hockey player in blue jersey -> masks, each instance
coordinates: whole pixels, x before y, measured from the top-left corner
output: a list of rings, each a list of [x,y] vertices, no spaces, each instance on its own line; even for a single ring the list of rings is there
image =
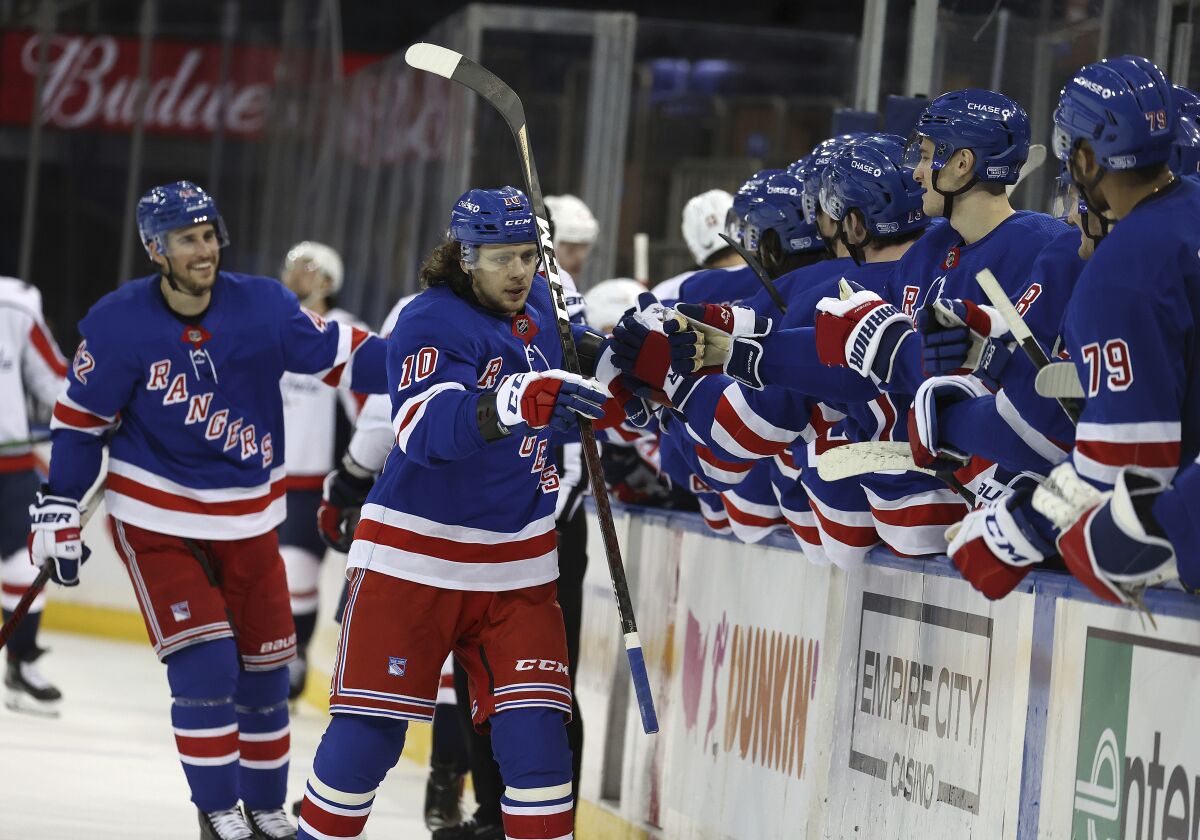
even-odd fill
[[[1161,483],[1169,482],[1182,464],[1191,464],[1200,448],[1200,381],[1192,374],[1200,360],[1195,332],[1200,296],[1200,238],[1194,223],[1200,216],[1200,186],[1172,174],[1169,167],[1177,120],[1170,86],[1162,72],[1145,58],[1126,56],[1083,66],[1064,87],[1054,117],[1054,145],[1089,211],[1117,220],[1084,268],[1066,314],[1063,334],[1086,395],[1069,467],[1103,492],[1112,489],[1126,467],[1137,467]],[[971,514],[951,547],[955,561],[973,583],[992,598],[1005,594],[1035,565],[1055,553],[1054,539],[1062,540],[1053,521],[1040,513],[1027,494],[1016,494],[1005,503]]]
[[[329,385],[347,383],[359,392],[381,392],[387,387],[382,340],[303,311],[294,295],[273,279],[220,271],[220,249],[228,240],[215,203],[200,187],[183,181],[151,189],[137,207],[138,230],[156,273],[125,284],[96,303],[78,325],[82,338],[52,420],[53,445],[49,479],[31,507],[30,555],[35,565],[51,564],[54,581],[75,586],[88,551],[80,542],[80,501],[100,472],[103,448],[108,445],[105,503],[115,546],[129,573],[153,648],[166,667],[176,745],[199,817],[202,839],[295,838],[295,830],[283,812],[289,752],[287,663],[295,656],[295,636],[275,527],[284,519],[284,426],[279,381],[284,371],[318,375]]]
[[[467,192],[454,206],[448,238],[421,267],[425,289],[403,311],[387,343],[395,444],[363,508],[348,560],[350,591],[333,678],[330,722],[317,753],[300,816],[301,838],[352,838],[360,835],[381,781],[400,756],[409,720],[427,721],[432,717],[440,667],[451,649],[468,672],[477,728],[489,731],[506,788],[501,803],[504,832],[510,838],[568,838],[572,836],[571,758],[563,722],[572,709],[565,632],[556,597],[555,497],[560,483],[552,445],[574,430],[576,413],[599,419],[613,401],[598,383],[564,372],[553,307],[545,282],[537,276],[534,219],[526,196],[510,187]]]

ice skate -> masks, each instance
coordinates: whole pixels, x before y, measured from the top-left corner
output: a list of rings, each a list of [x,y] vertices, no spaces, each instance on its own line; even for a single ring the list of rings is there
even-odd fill
[[[36,665],[36,660],[46,651],[39,649],[35,649],[21,660],[9,658],[7,665],[5,679],[6,695],[5,704],[10,710],[52,717],[59,716],[62,695],[59,689],[45,679]]]
[[[297,829],[286,816],[285,811],[281,808],[274,809],[252,810],[243,806],[245,818],[254,838],[261,838],[265,840],[295,840],[297,833]]]
[[[198,817],[201,829],[200,840],[253,840],[257,836],[251,830],[241,812],[236,807],[222,810],[209,812],[198,811]]]
[[[424,816],[426,826],[432,831],[440,828],[457,825],[462,821],[461,798],[465,781],[465,774],[459,774],[450,769],[434,767],[430,772],[426,785]]]

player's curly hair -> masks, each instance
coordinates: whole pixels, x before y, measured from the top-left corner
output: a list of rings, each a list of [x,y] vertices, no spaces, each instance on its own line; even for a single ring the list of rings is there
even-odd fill
[[[419,271],[420,282],[423,288],[430,288],[441,285],[448,285],[456,294],[463,295],[471,290],[471,277],[463,271],[461,264],[462,253],[460,242],[449,240],[434,248],[421,264]]]

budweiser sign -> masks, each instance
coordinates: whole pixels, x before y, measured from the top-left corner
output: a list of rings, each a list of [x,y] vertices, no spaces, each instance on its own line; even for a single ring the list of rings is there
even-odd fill
[[[194,134],[212,134],[221,123],[230,135],[252,137],[262,133],[275,80],[279,50],[255,47],[234,47],[227,82],[220,84],[220,45],[157,41],[153,45],[144,101],[144,127],[147,132]],[[47,71],[39,108],[46,125],[66,129],[128,131],[135,122],[137,104],[143,93],[139,77],[139,40],[101,35],[54,34],[47,41]],[[0,122],[20,124],[31,123],[40,42],[36,32],[8,32],[0,43]],[[344,70],[348,74],[376,59],[375,55],[346,55]]]

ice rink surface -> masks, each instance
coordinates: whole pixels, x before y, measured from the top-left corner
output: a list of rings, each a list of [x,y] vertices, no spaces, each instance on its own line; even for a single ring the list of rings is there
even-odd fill
[[[61,718],[45,719],[0,708],[0,840],[196,840],[200,831],[178,760],[169,720],[170,701],[165,673],[148,644],[121,642],[60,633],[42,633],[39,643],[53,651],[42,660],[44,674],[62,689],[64,696]],[[429,837],[421,815],[427,769],[403,758],[383,782],[365,836],[390,840],[417,840]],[[300,796],[327,718],[310,706],[303,704],[293,711],[288,805]]]

